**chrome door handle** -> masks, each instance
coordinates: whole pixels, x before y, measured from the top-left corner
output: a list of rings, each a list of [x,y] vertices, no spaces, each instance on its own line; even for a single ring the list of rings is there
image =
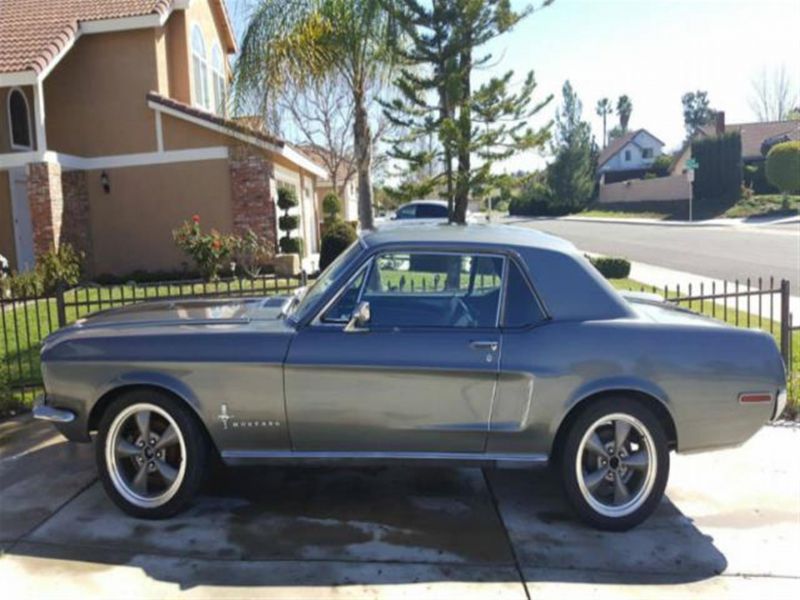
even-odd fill
[[[471,349],[484,351],[487,350],[491,352],[496,352],[499,346],[499,343],[495,341],[472,341],[469,345]]]

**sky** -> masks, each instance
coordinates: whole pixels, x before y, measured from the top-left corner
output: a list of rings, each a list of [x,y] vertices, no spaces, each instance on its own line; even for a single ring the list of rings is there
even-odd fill
[[[528,71],[533,70],[539,85],[535,98],[557,96],[530,124],[543,124],[554,117],[564,80],[569,80],[582,101],[584,119],[590,121],[598,141],[602,138],[602,120],[594,114],[597,100],[606,96],[614,102],[619,95],[628,94],[633,104],[630,128],[645,128],[666,143],[665,151],[678,147],[685,137],[680,97],[687,91],[706,90],[713,109],[724,110],[728,124],[757,120],[750,106],[752,82],[765,68],[769,73],[783,66],[791,77],[795,91],[800,89],[800,0],[556,0],[553,5],[534,12],[508,33],[487,44],[483,49],[494,57],[489,67],[475,75],[476,83],[513,69],[515,81],[520,83]],[[530,153],[506,161],[499,170],[531,170],[543,166],[545,158]],[[238,31],[244,30],[248,9],[258,0],[227,0]],[[532,2],[512,0],[512,5],[521,8]],[[609,130],[617,117],[610,116]]]

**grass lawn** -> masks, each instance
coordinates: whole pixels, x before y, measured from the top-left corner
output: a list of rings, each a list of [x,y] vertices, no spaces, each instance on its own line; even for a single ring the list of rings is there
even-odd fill
[[[722,216],[733,218],[743,218],[753,216],[779,215],[784,214],[788,216],[800,213],[800,195],[791,195],[788,197],[789,201],[789,210],[783,209],[783,197],[780,195],[756,195],[749,199],[741,199],[733,206],[726,211]]]
[[[669,217],[667,214],[654,212],[634,212],[618,211],[594,209],[588,209],[574,215],[581,217],[590,217],[616,219],[648,219],[663,220]]]

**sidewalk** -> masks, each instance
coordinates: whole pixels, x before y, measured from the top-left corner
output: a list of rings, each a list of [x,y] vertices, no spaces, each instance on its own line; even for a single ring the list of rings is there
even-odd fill
[[[692,221],[666,220],[639,218],[617,218],[595,217],[584,217],[577,215],[559,217],[559,220],[639,225],[678,226],[701,227],[760,227],[774,225],[783,225],[800,224],[800,215],[776,218],[765,217],[735,218],[722,218]]]
[[[754,291],[758,291],[758,282],[751,280],[749,288],[746,281],[740,281],[737,287],[735,282],[726,282],[722,280],[638,262],[631,262],[631,271],[628,278],[650,286],[655,286],[661,290],[666,286],[673,292],[680,286],[681,296],[688,296],[691,285],[691,295],[711,295],[713,290],[716,294],[720,294],[727,289],[727,293]],[[738,307],[736,299],[728,299],[727,304],[728,309],[734,309],[777,321],[780,319],[780,301],[777,293],[769,297],[764,297],[760,303],[757,296],[752,297],[748,308],[747,298],[738,298]],[[793,295],[790,296],[790,314],[800,316],[800,290],[791,290]],[[764,289],[769,289],[770,281],[765,279],[762,283]],[[727,303],[720,301],[715,302],[721,307]],[[774,287],[780,286],[780,282],[775,280]]]

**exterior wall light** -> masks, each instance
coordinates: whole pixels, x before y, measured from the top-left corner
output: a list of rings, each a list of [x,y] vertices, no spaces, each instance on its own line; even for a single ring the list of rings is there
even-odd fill
[[[100,176],[100,181],[103,189],[106,194],[110,194],[110,179],[107,172],[103,169]]]

